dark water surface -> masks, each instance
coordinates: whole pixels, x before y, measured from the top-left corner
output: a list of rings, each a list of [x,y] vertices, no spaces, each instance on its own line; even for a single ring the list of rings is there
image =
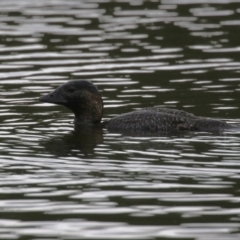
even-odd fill
[[[35,1],[21,0],[0,0],[0,195],[0,239],[40,240],[45,239],[185,239],[206,240],[210,239],[227,240],[240,239],[240,132],[222,133],[191,133],[157,136],[130,136],[110,133],[105,130],[92,132],[73,132],[73,114],[63,107],[38,102],[38,97],[52,90],[57,86],[71,79],[87,79],[97,85],[103,96],[105,107],[104,120],[132,110],[157,105],[185,110],[200,115],[223,119],[231,123],[240,123],[239,103],[240,97],[240,1],[228,0],[179,0],[145,1],[141,0],[123,1],[97,0],[86,1],[74,0]]]

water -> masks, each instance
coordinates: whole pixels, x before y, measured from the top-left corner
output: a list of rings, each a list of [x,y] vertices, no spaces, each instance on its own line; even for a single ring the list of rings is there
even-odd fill
[[[200,240],[215,239],[240,239],[240,213],[239,203],[240,165],[240,132],[214,133],[191,133],[156,136],[132,136],[110,133],[106,130],[90,132],[73,132],[73,114],[63,107],[38,102],[38,98],[70,79],[88,79],[98,86],[105,104],[104,120],[132,110],[156,105],[185,110],[199,115],[223,119],[231,123],[240,124],[239,111],[240,74],[239,45],[240,1],[168,0],[157,1],[59,0],[51,1],[1,0],[0,5],[0,194],[0,239],[38,240],[43,239],[192,239]]]

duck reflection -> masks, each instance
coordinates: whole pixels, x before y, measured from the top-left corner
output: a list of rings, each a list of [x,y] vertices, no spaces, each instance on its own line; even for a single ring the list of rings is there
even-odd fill
[[[55,137],[42,142],[41,144],[45,149],[45,151],[49,153],[59,157],[64,156],[80,156],[78,155],[82,154],[85,156],[89,156],[93,154],[95,149],[98,145],[103,143],[103,129],[101,128],[82,128],[82,126],[77,126],[76,124],[74,131],[70,132],[70,133],[59,136],[59,135]]]

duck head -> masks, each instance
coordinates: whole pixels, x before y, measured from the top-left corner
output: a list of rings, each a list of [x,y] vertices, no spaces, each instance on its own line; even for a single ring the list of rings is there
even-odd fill
[[[71,110],[75,115],[75,123],[79,123],[96,124],[101,122],[102,115],[103,111],[103,102],[100,94],[96,86],[94,86],[91,82],[83,80],[79,80],[75,81],[70,81],[60,86],[52,92],[39,98],[40,101],[50,103],[61,105]]]

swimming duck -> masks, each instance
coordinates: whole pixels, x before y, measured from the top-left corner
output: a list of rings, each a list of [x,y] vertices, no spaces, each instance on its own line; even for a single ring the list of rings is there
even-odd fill
[[[160,132],[169,132],[189,130],[190,131],[219,131],[232,128],[232,126],[223,121],[203,117],[199,117],[181,110],[153,107],[146,108],[119,115],[106,122],[101,122],[103,111],[103,103],[101,95],[96,87],[91,82],[83,80],[73,80],[75,81],[70,81],[60,86],[50,93],[39,98],[40,101],[50,103],[62,105],[69,109],[74,113],[75,117],[74,121],[75,125],[80,125],[106,128],[110,131],[121,132],[145,131]]]

